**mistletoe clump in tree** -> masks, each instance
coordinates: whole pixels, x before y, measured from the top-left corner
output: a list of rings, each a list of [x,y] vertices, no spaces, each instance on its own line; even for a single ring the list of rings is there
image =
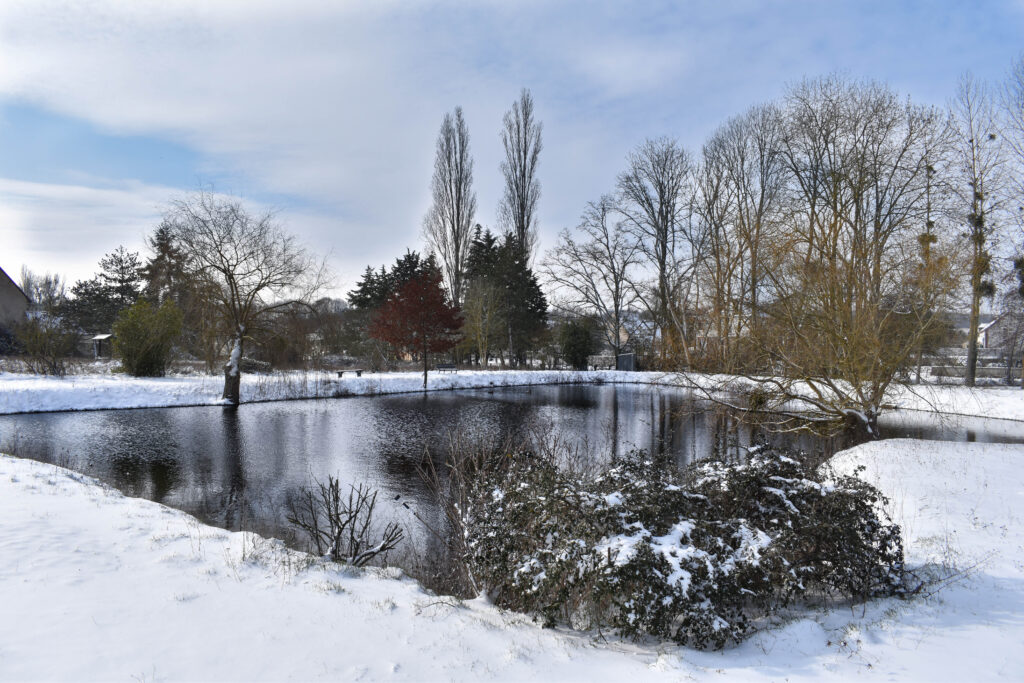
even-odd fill
[[[449,351],[459,342],[459,333],[462,323],[458,308],[450,303],[441,283],[442,277],[438,268],[432,266],[407,282],[387,299],[370,326],[370,334],[375,338],[391,344],[401,350],[423,359],[423,385],[426,389],[430,352],[439,353]]]

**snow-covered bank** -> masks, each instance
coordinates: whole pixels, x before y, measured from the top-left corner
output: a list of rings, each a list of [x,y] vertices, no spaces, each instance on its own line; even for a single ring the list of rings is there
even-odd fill
[[[203,375],[159,378],[135,378],[123,375],[72,375],[62,379],[33,375],[0,373],[0,414],[78,410],[213,405],[222,404],[223,378]],[[404,393],[422,391],[422,373],[410,372],[382,373],[365,373],[360,378],[349,374],[339,379],[333,372],[280,372],[268,374],[247,374],[242,376],[241,397],[243,403],[282,400]],[[460,371],[456,373],[429,372],[428,387],[430,391],[533,385],[606,382],[652,384],[666,381],[664,373],[598,371]]]
[[[32,375],[0,372],[0,414],[104,409],[220,405],[224,379],[219,377],[198,375],[147,379],[115,374],[72,375],[62,379]],[[365,373],[361,378],[347,374],[341,378],[329,372],[277,372],[269,374],[247,374],[242,377],[241,398],[245,402],[422,392],[422,374],[417,372]],[[460,371],[456,373],[429,373],[428,387],[430,391],[555,384],[593,383],[647,384],[685,387],[690,383],[713,385],[724,377],[691,374],[685,379],[672,373],[599,371]],[[900,408],[1000,419],[1024,420],[1024,391],[1007,387],[989,387],[970,389],[960,386],[923,385],[910,387],[893,387],[888,404]]]
[[[843,472],[864,464],[864,475],[892,499],[890,512],[904,526],[910,566],[927,568],[951,561],[970,570],[930,597],[884,601],[814,613],[758,635],[732,649],[712,654],[657,644],[639,646],[538,628],[526,619],[477,602],[461,605],[423,593],[412,581],[391,579],[381,572],[349,573],[309,563],[306,557],[249,534],[234,534],[199,524],[189,516],[154,503],[126,497],[90,479],[52,466],[0,455],[0,679],[278,680],[343,679],[456,680],[503,679],[588,680],[655,679],[765,680],[874,679],[897,680],[1020,680],[1024,673],[1024,511],[1024,447],[893,440],[868,444],[840,454],[834,461]]]
[[[896,385],[889,393],[889,402],[901,408],[922,411],[934,411],[949,415],[973,416],[997,419],[1024,420],[1024,392],[1020,388],[992,386],[973,388],[951,385],[922,385],[902,386]]]

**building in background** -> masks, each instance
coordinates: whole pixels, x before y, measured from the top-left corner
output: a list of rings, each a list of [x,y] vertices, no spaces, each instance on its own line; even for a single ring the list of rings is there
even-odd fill
[[[10,330],[23,319],[30,303],[30,299],[6,272],[0,267],[0,328]]]

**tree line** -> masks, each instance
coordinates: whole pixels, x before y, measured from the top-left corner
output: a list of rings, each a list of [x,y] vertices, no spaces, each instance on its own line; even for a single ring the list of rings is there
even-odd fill
[[[211,367],[227,352],[226,397],[237,397],[237,372],[246,348],[268,357],[270,348],[304,359],[311,346],[362,358],[375,367],[403,357],[427,363],[433,353],[472,363],[524,366],[537,354],[551,359],[565,352],[576,366],[603,343],[613,356],[629,349],[649,368],[724,373],[746,380],[747,405],[782,412],[797,395],[823,420],[848,419],[872,430],[885,392],[949,338],[949,312],[968,310],[966,382],[974,384],[981,308],[1003,285],[1002,307],[1021,315],[1024,264],[1017,232],[1024,219],[1024,59],[997,88],[965,75],[946,109],[919,105],[883,84],[830,75],[790,86],[779,100],[753,107],[723,123],[696,152],[668,136],[646,140],[631,152],[612,189],[584,207],[578,226],[564,231],[535,267],[543,128],[529,90],[523,90],[501,122],[503,188],[495,231],[478,223],[469,130],[460,106],[444,117],[437,139],[429,209],[423,220],[426,255],[410,250],[390,267],[367,268],[344,304],[319,296],[328,280],[324,264],[300,246],[269,214],[252,214],[236,201],[205,192],[174,202],[149,240],[152,256],[145,262],[123,248],[103,258],[96,278],[77,282],[65,297],[61,278],[26,274],[22,282],[32,298],[84,330],[102,330],[140,299],[157,309],[169,302],[182,313],[182,347]]]
[[[695,153],[670,138],[649,139],[633,151],[612,192],[587,205],[576,231],[564,231],[542,264],[557,305],[596,318],[614,350],[624,342],[646,349],[651,365],[740,376],[750,405],[779,413],[797,396],[822,421],[850,420],[872,431],[886,390],[948,337],[949,312],[968,309],[966,384],[974,385],[981,302],[996,293],[998,280],[1013,280],[1006,308],[1020,317],[1024,259],[1007,257],[1022,247],[1019,230],[1024,212],[1024,59],[998,89],[965,75],[947,109],[918,105],[883,84],[834,76],[806,80],[789,88],[780,100],[756,106],[722,124]]]

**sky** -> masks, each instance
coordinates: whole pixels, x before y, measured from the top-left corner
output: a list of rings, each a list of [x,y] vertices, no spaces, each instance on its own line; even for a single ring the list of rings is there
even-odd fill
[[[918,103],[944,106],[965,71],[998,82],[1024,50],[1024,0],[901,2],[890,0],[610,2],[345,2],[179,1],[69,2],[0,0],[0,266],[17,280],[21,267],[64,274],[72,282],[92,276],[102,255],[122,245],[146,254],[145,240],[170,202],[200,188],[240,197],[253,211],[274,210],[279,221],[311,250],[324,256],[335,274],[333,294],[342,297],[368,265],[389,264],[408,248],[423,249],[422,220],[427,211],[436,136],[445,113],[461,105],[470,131],[478,205],[477,222],[495,228],[502,188],[500,122],[523,87],[530,88],[543,129],[539,223],[541,253],[553,245],[560,230],[576,225],[585,204],[612,190],[630,150],[650,137],[672,136],[695,152],[716,127],[749,107],[781,96],[789,83],[834,72],[881,81]]]

